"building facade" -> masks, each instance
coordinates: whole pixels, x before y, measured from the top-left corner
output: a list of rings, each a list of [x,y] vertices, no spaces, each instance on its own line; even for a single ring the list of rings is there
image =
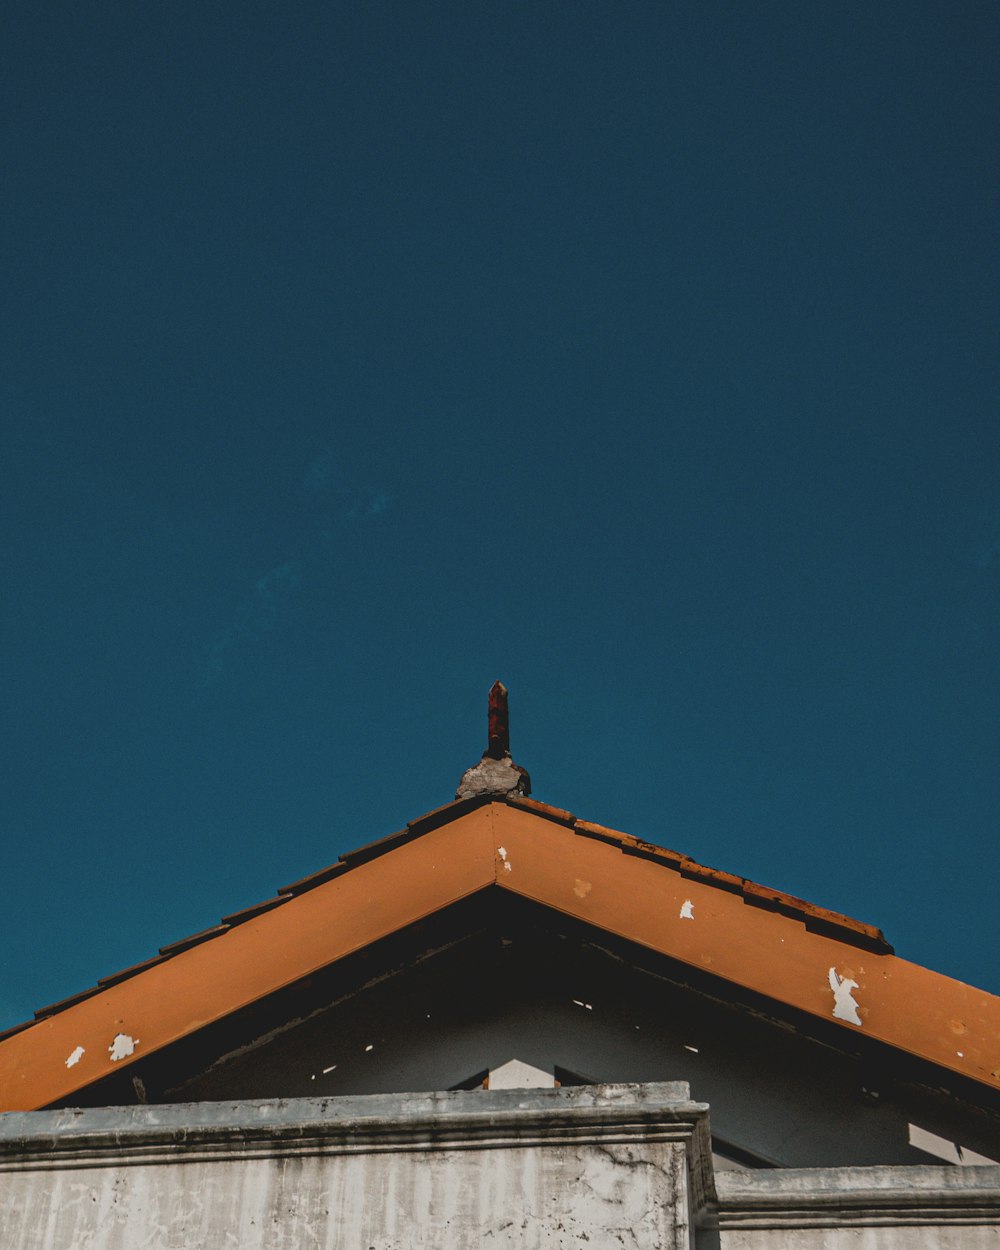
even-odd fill
[[[1000,999],[899,959],[879,930],[530,799],[530,784],[492,724],[487,756],[463,778],[458,800],[207,930],[163,948],[156,957],[41,1012],[0,1040],[0,1245],[11,1250],[171,1250],[185,1246],[407,1250],[414,1247],[759,1248],[1000,1248]]]

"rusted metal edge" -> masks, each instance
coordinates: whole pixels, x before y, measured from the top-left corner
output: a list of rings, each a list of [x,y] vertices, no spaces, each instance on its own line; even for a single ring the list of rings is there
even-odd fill
[[[162,962],[170,956],[165,956],[161,953],[148,959],[97,980],[97,988],[102,989],[107,988]]]
[[[390,851],[402,843],[423,835],[456,818],[496,800],[496,795],[482,794],[451,802],[408,822],[405,828],[345,853],[339,857],[340,862],[350,868],[369,862]]]
[[[453,801],[407,822],[407,828],[412,836],[419,836],[441,826],[456,817],[465,814],[496,800],[498,796],[487,794],[479,794],[471,797]]]
[[[764,886],[726,871],[705,866],[685,855],[636,838],[630,835],[589,822],[577,820],[572,826],[577,834],[618,846],[622,853],[656,862],[673,868],[682,875],[743,896],[746,904],[777,911],[801,921],[811,930],[842,938],[847,933],[853,943],[878,953],[894,954],[894,949],[878,927],[816,905],[776,889]],[[528,801],[541,816],[550,815],[544,804]],[[560,809],[552,809],[552,818],[561,824],[565,815]],[[521,800],[511,805],[524,806],[527,801]]]
[[[747,904],[769,908],[803,921],[807,928],[836,936],[850,934],[852,942],[881,953],[893,953],[893,947],[876,927],[718,869],[709,868],[680,853],[592,822],[577,819],[572,813],[524,796],[501,797],[485,794],[451,802],[408,822],[405,828],[341,855],[336,863],[279,889],[275,897],[225,916],[219,924],[160,948],[158,956],[99,980],[96,985],[36,1011],[33,1020],[10,1027],[0,1038],[12,1035],[158,963],[213,938],[320,885],[403,844],[486,804],[500,802],[535,814],[569,828],[577,834],[616,846],[625,854],[649,860],[671,868],[685,876],[743,896]]]
[[[808,926],[820,931],[831,929],[839,931],[846,929],[852,932],[856,939],[861,939],[882,953],[895,953],[880,928],[819,906],[781,891],[746,880],[743,886],[744,899],[749,904],[763,907],[803,918]]]
[[[346,852],[339,856],[339,862],[347,869],[369,862],[390,851],[402,843],[409,840],[412,835],[407,827],[357,849]]]
[[[160,948],[160,955],[171,956],[182,952],[220,935],[228,930],[229,925],[221,923],[220,924],[168,944]]]
[[[542,802],[523,795],[513,795],[499,799],[509,805],[535,812],[550,820],[571,828],[577,824],[577,818],[571,813],[563,809],[556,808]],[[493,795],[493,800],[497,802],[497,796]]]
[[[102,990],[127,979],[160,962],[228,932],[232,927],[274,908],[296,896],[389,851],[404,841],[430,831],[456,817],[495,800],[495,796],[483,795],[446,804],[409,822],[405,829],[364,845],[340,856],[338,862],[278,890],[276,897],[223,917],[220,923],[159,948],[158,956],[100,979],[96,984],[63,999],[35,1010],[32,1019],[12,1026],[0,1034],[0,1040],[30,1027],[39,1021],[94,996]]]
[[[38,1009],[34,1013],[33,1021],[25,1022],[28,1026],[57,1013],[89,998],[101,992],[101,987],[96,984],[63,999]],[[18,1031],[21,1026],[15,1026]]]
[[[229,927],[234,927],[286,903],[292,900],[290,895],[276,896],[240,910],[222,918],[221,925]]]
[[[338,862],[298,880],[288,885],[280,887],[277,892],[280,895],[298,895],[318,886],[349,870],[348,863]]]
[[[0,1042],[10,1037],[31,1027],[38,1022],[36,1018],[8,1027],[0,1033]]]

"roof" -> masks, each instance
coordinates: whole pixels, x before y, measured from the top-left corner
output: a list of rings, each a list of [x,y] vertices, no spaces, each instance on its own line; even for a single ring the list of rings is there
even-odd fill
[[[668,958],[728,986],[846,1033],[872,1040],[989,1088],[1000,1091],[1000,998],[898,958],[878,929],[731,874],[702,866],[683,855],[584,820],[528,797],[480,795],[445,806],[408,823],[405,829],[341,856],[337,863],[279,890],[275,897],[224,918],[220,924],[164,947],[154,958],[100,980],[97,985],[40,1011],[0,1039],[0,1111],[46,1107],[393,934],[483,890],[502,890]]]

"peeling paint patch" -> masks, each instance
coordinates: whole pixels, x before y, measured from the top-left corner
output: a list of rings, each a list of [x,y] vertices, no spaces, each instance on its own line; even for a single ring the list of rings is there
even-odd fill
[[[512,865],[508,857],[508,853],[505,847],[501,846],[497,848],[497,853],[504,864],[504,870],[508,872],[512,871]]]
[[[108,1049],[112,1063],[130,1057],[134,1052],[136,1047],[140,1044],[139,1040],[127,1035],[118,1032]]]
[[[685,1043],[683,1048],[693,1053],[699,1053],[699,1048]]]
[[[65,1066],[70,1069],[77,1064],[83,1056],[85,1052],[85,1048],[81,1046],[77,1046],[65,1061]]]
[[[694,919],[694,905],[692,900],[689,899],[684,901],[680,909],[679,916],[680,919]]]
[[[371,1052],[374,1048],[374,1044],[369,1044],[365,1046],[365,1053]]]
[[[582,1000],[575,1000],[571,1000],[573,1004],[583,1008],[587,1010],[593,1010],[592,1004],[590,1004]]]
[[[336,1069],[337,1065],[334,1064],[322,1069],[322,1074],[324,1075],[328,1074]]]
[[[841,978],[834,967],[830,967],[828,976],[829,984],[834,996],[833,1016],[837,1018],[861,1027],[862,1021],[858,1012],[858,1005],[853,996],[852,991],[859,988],[857,982],[849,978]]]
[[[573,892],[577,897],[582,899],[587,897],[591,891],[592,887],[592,883],[576,878]]]

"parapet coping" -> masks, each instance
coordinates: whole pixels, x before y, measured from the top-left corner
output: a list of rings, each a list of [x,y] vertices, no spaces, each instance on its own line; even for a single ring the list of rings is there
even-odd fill
[[[981,1225],[1000,1228],[1000,1165],[883,1165],[879,1166],[799,1169],[738,1170],[719,1172],[716,1178],[717,1206],[708,1208],[700,1221],[704,1227],[757,1229],[904,1226]]]
[[[221,1161],[301,1155],[505,1148],[573,1144],[676,1142],[686,1146],[695,1210],[714,1199],[707,1104],[692,1101],[686,1081],[640,1084],[614,1084],[547,1089],[450,1091],[321,1098],[278,1099],[12,1112],[0,1115],[0,1172],[8,1171]]]

